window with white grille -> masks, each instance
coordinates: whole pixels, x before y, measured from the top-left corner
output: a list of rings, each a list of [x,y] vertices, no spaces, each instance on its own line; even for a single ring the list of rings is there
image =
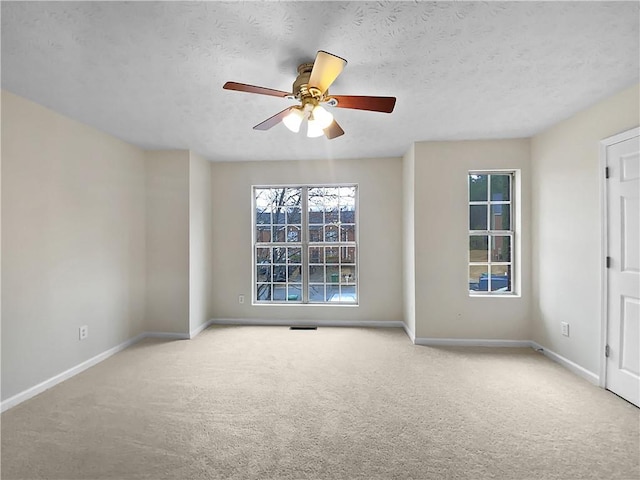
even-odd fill
[[[253,188],[254,216],[254,303],[317,304],[358,304],[357,254],[357,185],[325,185],[321,186],[262,186]]]
[[[469,198],[469,291],[471,295],[514,294],[513,280],[514,276],[514,244],[515,230],[513,201],[514,193],[514,172],[468,172]]]

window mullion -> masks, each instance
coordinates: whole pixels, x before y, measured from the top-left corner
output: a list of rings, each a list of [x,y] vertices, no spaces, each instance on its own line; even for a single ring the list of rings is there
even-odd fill
[[[487,180],[487,198],[488,202],[487,207],[487,214],[488,216],[487,227],[489,231],[488,238],[488,284],[488,291],[491,292],[492,290],[492,255],[492,246],[493,242],[492,225],[492,199],[491,190],[492,176],[493,175],[489,174]]]
[[[301,274],[302,278],[302,303],[305,304],[309,303],[309,281],[308,277],[309,271],[309,246],[308,227],[309,223],[308,196],[308,187],[304,185],[301,189],[301,232],[302,252],[301,254],[302,270]]]
[[[491,194],[491,185],[492,175],[488,175],[487,182],[487,229],[490,230],[492,225],[491,222],[492,218],[491,217],[491,205],[492,201]]]

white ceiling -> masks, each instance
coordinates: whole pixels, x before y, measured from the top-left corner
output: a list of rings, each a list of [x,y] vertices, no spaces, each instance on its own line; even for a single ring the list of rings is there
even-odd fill
[[[402,156],[413,141],[524,137],[532,135],[639,80],[639,2],[228,2],[2,2],[2,87],[141,147],[190,149],[211,160],[348,158]],[[223,90],[222,85],[228,80],[290,91],[298,64],[313,60],[317,50],[325,50],[349,60],[346,68],[331,88],[333,94],[397,96],[396,110],[391,114],[336,109],[332,112],[347,134],[334,140],[294,135],[281,124],[268,131],[254,131],[251,127],[292,104],[290,100]]]

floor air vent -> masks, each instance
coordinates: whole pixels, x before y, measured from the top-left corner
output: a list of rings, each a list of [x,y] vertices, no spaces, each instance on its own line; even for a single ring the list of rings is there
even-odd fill
[[[317,330],[317,326],[290,326],[289,330]]]

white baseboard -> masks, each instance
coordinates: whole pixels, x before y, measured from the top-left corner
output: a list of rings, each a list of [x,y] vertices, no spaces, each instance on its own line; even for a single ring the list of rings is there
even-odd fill
[[[392,328],[402,328],[404,324],[402,321],[369,321],[335,320],[293,320],[271,319],[258,319],[219,318],[210,320],[209,324],[213,325],[264,326],[306,326],[329,327],[364,327],[369,328],[373,327]]]
[[[596,386],[601,387],[599,375],[592,372],[564,357],[544,347],[533,341],[525,340],[476,339],[433,338],[415,338],[414,343],[418,345],[431,346],[459,346],[468,347],[472,346],[491,347],[528,347],[541,352],[549,359],[561,365],[569,370],[573,373],[583,378]],[[410,336],[410,331],[405,326],[405,329]]]
[[[190,331],[189,336],[190,339],[192,339],[213,324],[214,319],[210,319],[210,320]]]
[[[182,340],[191,338],[189,334],[169,332],[144,332],[136,336],[69,369],[19,393],[5,400],[0,403],[0,412],[3,412],[37,395],[103,361],[115,354],[137,343],[146,338],[157,338],[169,340]]]
[[[1,402],[0,407],[0,411],[3,412],[31,398],[68,379],[99,363],[145,338],[144,333],[132,338],[73,367],[40,383]]]
[[[415,333],[407,324],[403,322],[402,326],[405,332],[412,342],[412,343],[416,344],[416,338]]]
[[[190,335],[187,333],[165,332],[144,332],[141,339],[144,338],[157,338],[171,340],[186,340],[190,339]]]
[[[538,351],[541,351],[545,356],[566,368],[575,374],[583,378],[596,386],[600,386],[600,376],[590,371],[570,360],[544,347],[533,341],[530,341],[530,347]]]
[[[493,339],[470,339],[448,338],[440,338],[416,337],[414,343],[418,345],[429,346],[441,346],[488,347],[515,347],[519,348],[526,347],[531,347],[531,342],[528,340],[515,340]]]

